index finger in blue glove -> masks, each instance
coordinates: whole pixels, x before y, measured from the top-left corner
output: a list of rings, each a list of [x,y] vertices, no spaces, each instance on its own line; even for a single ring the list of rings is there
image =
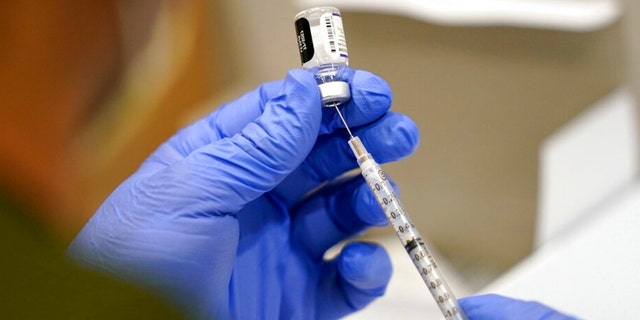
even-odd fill
[[[493,294],[473,296],[460,299],[460,304],[463,309],[470,320],[513,320],[517,319],[522,320],[577,320],[575,318],[565,315],[546,306],[540,303],[531,301],[524,301]]]

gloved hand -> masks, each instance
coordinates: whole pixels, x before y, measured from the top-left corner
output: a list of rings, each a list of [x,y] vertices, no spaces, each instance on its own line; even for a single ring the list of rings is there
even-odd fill
[[[386,224],[386,219],[363,180],[359,178],[331,184],[308,195],[312,191],[357,165],[347,143],[347,137],[335,110],[322,107],[317,85],[312,75],[305,70],[292,70],[284,80],[265,84],[179,132],[154,152],[135,173],[115,190],[98,210],[69,247],[69,254],[78,261],[141,284],[164,295],[192,316],[200,318],[274,319],[336,318],[357,310],[383,294],[391,274],[391,264],[385,251],[379,246],[368,243],[351,243],[332,261],[323,260],[323,255],[328,248],[370,226]],[[352,100],[342,108],[347,121],[378,161],[385,162],[408,156],[418,145],[418,129],[408,117],[390,112],[391,94],[389,87],[382,79],[367,72],[348,70],[347,75],[352,88]]]
[[[518,300],[494,294],[489,294],[485,295],[473,296],[463,298],[459,301],[469,320],[577,320],[575,318],[565,315],[546,306],[537,302]]]

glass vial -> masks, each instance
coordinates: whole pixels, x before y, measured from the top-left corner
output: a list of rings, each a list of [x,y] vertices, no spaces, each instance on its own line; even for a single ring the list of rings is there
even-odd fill
[[[343,71],[348,65],[348,54],[345,35],[341,16],[339,10],[333,7],[316,7],[299,12],[295,18],[295,25],[302,66],[314,74],[320,89],[323,105],[327,107],[333,107],[347,102],[351,97],[349,84],[343,80]]]

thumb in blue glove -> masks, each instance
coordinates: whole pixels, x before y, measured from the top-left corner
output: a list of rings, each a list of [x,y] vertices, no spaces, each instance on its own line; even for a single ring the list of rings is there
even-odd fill
[[[181,131],[160,147],[144,162],[137,172],[119,186],[102,205],[69,247],[70,256],[83,263],[141,284],[161,294],[196,318],[336,318],[359,309],[383,293],[391,273],[389,258],[381,247],[372,244],[356,243],[346,246],[336,260],[326,261],[321,256],[329,247],[373,225],[383,225],[385,220],[362,178],[356,178],[309,195],[310,191],[357,166],[347,144],[338,119],[321,107],[318,89],[312,75],[303,70],[292,70],[284,81],[267,83]],[[410,154],[417,146],[417,129],[411,119],[388,111],[391,101],[390,90],[384,81],[369,73],[351,70],[347,73],[352,89],[352,100],[345,108],[345,115],[365,144],[379,146],[369,150],[383,161],[391,161]]]
[[[524,301],[493,294],[473,296],[460,299],[461,306],[470,320],[577,320],[575,318],[565,315],[546,306],[537,302],[529,301]]]

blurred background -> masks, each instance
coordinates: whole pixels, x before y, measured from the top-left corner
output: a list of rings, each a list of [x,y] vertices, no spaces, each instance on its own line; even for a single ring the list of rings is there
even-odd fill
[[[399,184],[404,202],[419,228],[444,255],[458,264],[480,264],[488,272],[503,271],[529,253],[532,247],[536,212],[538,149],[543,139],[625,80],[623,29],[619,20],[585,31],[560,30],[514,26],[459,25],[446,26],[396,14],[342,9],[352,67],[369,70],[386,78],[394,92],[393,110],[409,114],[421,128],[421,144],[415,156],[385,167]],[[304,7],[293,1],[192,1],[159,2],[150,38],[145,48],[134,57],[119,89],[109,101],[109,107],[86,137],[82,201],[84,205],[74,227],[79,228],[112,189],[131,173],[155,147],[183,125],[263,82],[283,77],[288,69],[300,67],[293,27],[293,16]],[[125,16],[123,23],[124,39],[135,43],[136,21],[127,21]],[[148,10],[147,3],[123,2],[123,11]],[[375,230],[382,234],[391,230]]]
[[[57,218],[56,227],[62,238],[70,240],[106,197],[124,179],[164,140],[183,126],[265,81],[282,78],[288,70],[300,66],[292,18],[305,7],[327,3],[342,9],[352,67],[370,70],[388,81],[394,92],[393,110],[410,115],[421,129],[421,144],[416,154],[396,164],[384,165],[399,186],[403,200],[418,228],[471,293],[477,291],[530,254],[534,248],[536,217],[539,207],[539,155],[542,141],[624,83],[634,83],[637,95],[638,60],[634,55],[639,37],[637,3],[595,0],[537,1],[521,1],[523,6],[500,8],[500,1],[455,1],[461,5],[447,15],[446,6],[421,6],[419,1],[340,1],[328,2],[283,0],[267,1],[247,0],[225,1],[193,0],[165,1],[120,1],[118,10],[126,69],[77,147],[79,176],[76,204],[71,215]],[[385,238],[393,232],[384,227],[365,235],[370,238]]]

